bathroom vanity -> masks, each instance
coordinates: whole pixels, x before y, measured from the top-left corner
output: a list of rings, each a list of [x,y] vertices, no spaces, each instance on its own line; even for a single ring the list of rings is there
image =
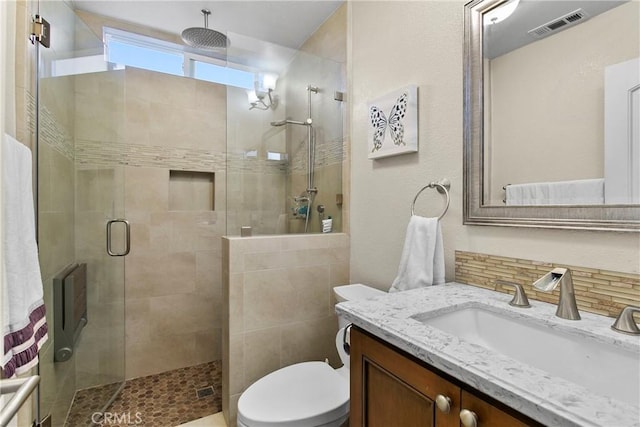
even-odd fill
[[[582,312],[582,320],[574,321],[555,317],[555,305],[531,300],[531,308],[516,308],[508,305],[511,296],[457,283],[443,285],[387,295],[369,300],[348,302],[337,305],[337,311],[354,324],[351,334],[351,408],[350,421],[352,426],[422,425],[429,426],[526,426],[546,425],[579,426],[640,426],[640,337],[620,334],[609,329],[614,319]]]
[[[540,424],[524,416],[469,388],[464,384],[434,369],[427,364],[401,351],[354,326],[351,332],[351,395],[350,422],[352,426],[426,426],[449,427],[462,425],[471,427],[476,425],[522,427],[527,426],[536,426]],[[465,419],[461,421],[461,410]]]

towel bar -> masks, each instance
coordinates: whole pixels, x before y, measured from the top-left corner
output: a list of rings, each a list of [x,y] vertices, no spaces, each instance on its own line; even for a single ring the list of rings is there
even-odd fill
[[[445,194],[446,198],[446,202],[445,207],[442,213],[438,217],[439,220],[443,218],[447,211],[450,203],[450,198],[449,191],[451,184],[447,178],[444,178],[439,181],[435,181],[430,183],[419,190],[413,200],[411,207],[411,215],[414,215],[415,202],[423,191],[428,188],[436,188],[439,193]]]
[[[0,381],[0,394],[16,393],[0,411],[0,427],[5,427],[12,419],[26,401],[38,384],[41,379],[37,374],[29,377],[18,379],[9,379]]]

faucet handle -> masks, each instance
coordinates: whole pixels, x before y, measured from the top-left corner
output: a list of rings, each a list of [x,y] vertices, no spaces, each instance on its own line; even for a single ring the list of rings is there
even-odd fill
[[[640,306],[633,306],[629,305],[624,308],[620,313],[611,327],[615,331],[627,334],[634,335],[640,335],[640,329],[636,323],[633,317],[633,312],[640,313]]]
[[[504,286],[513,287],[515,291],[514,297],[508,304],[516,307],[527,308],[531,307],[529,302],[525,291],[522,285],[502,280],[498,279],[496,283]]]

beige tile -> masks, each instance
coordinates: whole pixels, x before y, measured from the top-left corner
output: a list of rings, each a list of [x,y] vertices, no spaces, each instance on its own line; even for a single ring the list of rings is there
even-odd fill
[[[52,165],[51,163],[52,171],[51,178],[53,183],[51,189],[52,198],[51,203],[51,210],[58,212],[74,212],[75,207],[74,205],[75,171],[73,162],[56,151],[52,150],[51,155]]]
[[[169,173],[168,169],[135,167],[127,167],[125,173],[126,184],[125,191],[125,203],[128,217],[130,213],[143,212],[166,212],[168,209],[168,199]]]
[[[213,328],[203,331],[199,331],[194,334],[195,338],[195,346],[196,350],[194,356],[194,363],[196,364],[205,363],[214,360],[221,360],[221,343],[221,328]]]
[[[220,300],[222,292],[222,261],[220,251],[198,251],[196,254],[196,293],[202,295],[211,296]]]
[[[228,367],[229,371],[229,392],[231,395],[241,393],[245,388],[245,362],[244,357],[245,351],[244,338],[244,334],[239,334],[230,336],[230,341],[229,356],[230,362]],[[225,365],[223,369],[227,368]]]
[[[126,121],[124,129],[126,141],[131,141],[143,145],[153,145],[153,141],[150,138],[150,134],[149,130],[155,121],[150,112],[150,103],[148,100],[136,97],[131,94],[127,91],[126,102]]]
[[[189,108],[193,108],[193,99],[195,95],[196,80],[188,78],[150,71],[146,70],[127,68],[127,92],[131,91],[133,96],[148,100],[152,102],[161,103],[171,106],[177,110],[183,110]]]
[[[228,327],[231,334],[243,333],[245,329],[244,312],[244,273],[234,273],[229,276],[228,281],[228,303],[229,307],[228,314]]]
[[[313,267],[303,267],[291,269],[287,271],[287,280],[289,281],[291,292],[283,296],[285,299],[286,313],[283,321],[288,322],[298,320],[312,319],[326,316],[331,313],[330,303],[331,299],[329,282],[330,272],[329,266],[317,266]]]
[[[281,327],[281,346],[282,365],[287,366],[296,363],[315,360],[324,360],[328,358],[333,367],[340,367],[339,358],[335,346],[335,337],[337,330],[337,317],[334,315],[318,319],[288,324]]]
[[[218,315],[212,308],[213,302],[211,298],[207,298],[194,294],[175,294],[171,295],[159,296],[143,299],[148,301],[149,306],[144,318],[145,324],[134,329],[128,328],[129,330],[141,335],[152,335],[194,333],[202,331],[209,331],[219,326]]]
[[[145,297],[190,293],[195,290],[196,257],[194,253],[178,253],[174,254],[148,255],[130,255],[127,260],[126,277],[128,298]]]
[[[262,377],[282,367],[280,350],[281,346],[280,327],[275,328],[263,329],[258,331],[245,333],[244,338],[244,387],[246,388]]]
[[[40,213],[39,218],[39,235],[40,259],[43,276],[52,276],[73,262],[75,258],[75,251],[73,246],[74,238],[73,213]]]
[[[248,253],[244,255],[244,271],[246,272],[260,270],[276,269],[283,267],[286,261],[282,252],[263,252],[259,253]]]
[[[289,311],[292,308],[286,302],[292,298],[294,289],[291,285],[286,270],[263,270],[265,271],[250,272],[244,273],[244,305],[243,309],[244,315],[244,327],[246,331],[270,327],[282,324],[290,314]]]
[[[331,286],[349,284],[350,272],[349,262],[344,263],[336,264],[330,264],[330,278],[329,282]]]
[[[236,244],[239,251],[243,253],[275,252],[280,250],[283,237],[265,237],[260,236],[256,237],[246,238],[239,240],[234,240],[233,243],[232,249],[236,249]]]
[[[237,408],[239,399],[241,395],[242,394],[235,394],[230,396],[229,406],[228,417],[227,421],[229,426],[235,426],[237,421]]]
[[[192,365],[193,357],[196,351],[194,334],[182,334],[172,335],[166,334],[162,335],[151,336],[134,340],[127,339],[127,343],[126,378],[132,378],[149,375]]]

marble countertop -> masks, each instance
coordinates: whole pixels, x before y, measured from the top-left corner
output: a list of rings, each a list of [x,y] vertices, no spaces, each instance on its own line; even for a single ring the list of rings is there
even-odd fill
[[[640,407],[606,396],[597,394],[581,386],[475,344],[470,343],[412,318],[417,315],[421,317],[451,312],[463,308],[476,306],[515,317],[526,317],[546,326],[623,348],[637,354],[640,362],[640,337],[621,334],[610,329],[613,319],[581,311],[582,321],[563,320],[555,316],[556,305],[531,300],[531,308],[524,309],[507,305],[512,296],[458,283],[448,283],[443,285],[390,294],[366,300],[344,302],[336,305],[336,311],[350,322],[442,371],[545,425],[554,426],[596,426],[607,427],[640,426]]]

